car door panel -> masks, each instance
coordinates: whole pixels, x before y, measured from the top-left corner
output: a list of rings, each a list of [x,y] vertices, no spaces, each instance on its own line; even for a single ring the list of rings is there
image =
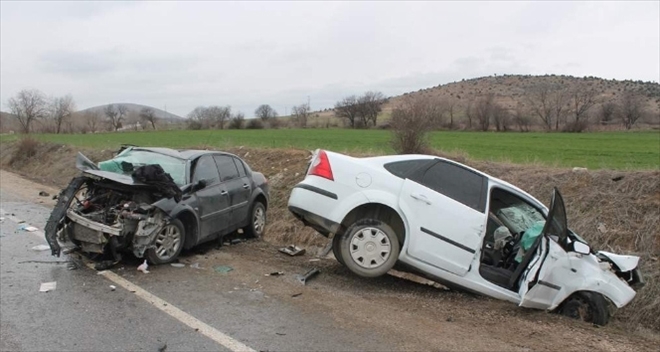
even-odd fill
[[[408,179],[404,181],[400,198],[400,206],[403,212],[409,220],[411,235],[407,253],[412,257],[442,269],[462,276],[466,274],[481,242],[481,235],[484,229],[485,215],[415,182]]]
[[[195,196],[197,200],[196,210],[200,218],[200,236],[198,242],[202,242],[221,232],[223,228],[228,223],[231,211],[228,193],[225,185],[221,183],[220,176],[213,158],[209,155],[205,155],[198,160],[193,171],[193,183],[202,179],[207,182],[206,187],[195,192]]]
[[[235,158],[227,155],[215,155],[214,159],[218,166],[222,180],[223,185],[225,186],[231,210],[228,220],[228,226],[234,229],[244,224],[247,217],[249,202],[249,198],[251,191],[250,184],[245,174],[245,169],[239,170],[235,162]]]

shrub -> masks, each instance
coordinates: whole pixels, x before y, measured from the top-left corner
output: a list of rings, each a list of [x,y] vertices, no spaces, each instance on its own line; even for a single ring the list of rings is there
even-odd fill
[[[264,127],[264,125],[260,119],[254,118],[252,119],[250,119],[246,127],[248,129],[263,129]]]
[[[32,137],[28,136],[22,138],[17,142],[16,149],[9,162],[11,166],[13,166],[18,163],[22,163],[25,162],[36,155],[39,145],[39,141]]]

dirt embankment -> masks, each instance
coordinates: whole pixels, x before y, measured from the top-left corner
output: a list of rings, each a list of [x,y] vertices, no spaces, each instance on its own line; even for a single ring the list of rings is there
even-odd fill
[[[594,248],[624,253],[632,253],[642,257],[642,267],[647,283],[630,305],[618,312],[615,318],[630,327],[644,326],[659,331],[660,324],[660,171],[581,171],[575,172],[570,169],[556,169],[538,166],[504,164],[461,160],[469,165],[507,181],[523,189],[547,204],[553,187],[559,187],[566,202],[570,227],[589,241]],[[228,150],[246,160],[254,170],[262,172],[266,175],[271,186],[271,203],[269,207],[269,228],[265,239],[276,244],[296,244],[311,247],[322,247],[328,241],[293,218],[286,208],[289,193],[294,185],[303,179],[310,155],[310,151],[298,150],[253,149],[240,147]],[[19,147],[19,143],[4,144],[0,153],[0,166],[42,183],[59,187],[65,186],[78,172],[74,165],[76,152],[80,151],[94,161],[104,160],[112,157],[114,150],[82,150],[70,146],[36,143],[31,154]]]

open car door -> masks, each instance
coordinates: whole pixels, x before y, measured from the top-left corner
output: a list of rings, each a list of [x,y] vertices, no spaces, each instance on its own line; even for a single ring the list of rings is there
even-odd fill
[[[548,215],[543,229],[532,246],[524,256],[513,276],[510,283],[512,287],[520,282],[518,291],[521,298],[520,306],[544,309],[551,305],[560,288],[556,285],[542,280],[547,271],[541,269],[551,269],[558,255],[562,251],[561,246],[565,245],[568,233],[566,213],[563,198],[556,187],[553,192]],[[548,254],[551,254],[550,259],[553,263],[548,263]]]

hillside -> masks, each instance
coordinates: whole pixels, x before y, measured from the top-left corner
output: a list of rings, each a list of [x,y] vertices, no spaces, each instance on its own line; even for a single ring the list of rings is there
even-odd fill
[[[112,103],[116,106],[119,105],[123,105],[127,107],[128,111],[127,115],[139,115],[141,109],[146,108],[152,108],[155,112],[156,118],[169,122],[181,122],[182,117],[165,111],[157,108],[145,105],[130,103]],[[87,112],[98,112],[102,114],[107,105],[111,105],[109,104],[92,107],[81,110],[76,113],[80,114],[84,114]]]
[[[512,110],[519,106],[524,107],[527,103],[527,97],[526,93],[538,87],[546,85],[560,89],[571,90],[576,88],[580,85],[596,90],[598,103],[614,102],[618,100],[624,92],[634,92],[640,94],[645,103],[646,110],[650,113],[655,122],[660,119],[660,83],[625,80],[610,80],[594,77],[577,77],[561,75],[546,75],[542,76],[522,75],[504,75],[500,76],[479,77],[417,90],[391,97],[384,107],[380,117],[381,122],[387,120],[392,109],[398,105],[406,97],[428,96],[455,103],[456,115],[460,118],[469,104],[479,98],[492,93],[496,101],[508,109]],[[334,116],[333,108],[313,113],[321,123]],[[337,97],[338,102],[344,97]],[[598,109],[597,104],[593,110]]]

